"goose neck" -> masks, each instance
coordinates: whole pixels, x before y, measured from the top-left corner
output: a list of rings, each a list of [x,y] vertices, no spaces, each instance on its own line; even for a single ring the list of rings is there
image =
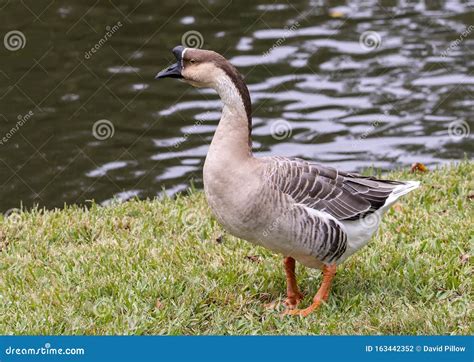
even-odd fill
[[[233,74],[230,72],[221,71],[214,87],[223,102],[223,106],[221,118],[212,142],[210,151],[216,151],[223,152],[225,148],[226,153],[239,157],[252,157],[251,146],[251,103],[249,93],[244,81],[239,74]]]

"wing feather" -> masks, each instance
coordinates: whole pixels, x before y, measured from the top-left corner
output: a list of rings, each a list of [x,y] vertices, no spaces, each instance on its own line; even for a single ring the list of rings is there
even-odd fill
[[[292,197],[295,201],[315,210],[326,212],[339,220],[354,220],[371,213],[381,208],[395,188],[404,182],[382,180],[353,173],[340,172],[333,168],[296,158],[271,157],[267,163],[265,172],[271,186]]]

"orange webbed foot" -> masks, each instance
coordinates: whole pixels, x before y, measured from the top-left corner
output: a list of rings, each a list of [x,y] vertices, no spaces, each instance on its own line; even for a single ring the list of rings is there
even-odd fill
[[[283,315],[290,315],[294,316],[296,315],[304,317],[308,316],[310,314],[319,308],[321,304],[321,301],[316,301],[308,307],[303,309],[286,309],[283,313]]]

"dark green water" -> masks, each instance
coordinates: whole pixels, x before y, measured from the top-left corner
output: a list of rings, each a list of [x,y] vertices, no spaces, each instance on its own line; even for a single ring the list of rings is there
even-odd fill
[[[372,165],[387,170],[417,162],[433,165],[461,159],[474,153],[470,130],[474,129],[474,3],[470,1],[220,1],[193,1],[181,2],[141,0],[119,1],[34,1],[2,0],[0,6],[0,207],[3,211],[16,207],[38,204],[49,208],[93,199],[101,203],[116,198],[157,196],[166,188],[170,194],[185,189],[192,179],[200,187],[202,180],[201,171],[208,145],[219,118],[220,102],[211,91],[200,91],[173,80],[154,81],[154,75],[173,60],[170,49],[181,42],[187,32],[186,42],[222,53],[236,65],[245,76],[252,94],[255,152],[262,155],[275,154],[309,158],[347,170],[358,170]]]

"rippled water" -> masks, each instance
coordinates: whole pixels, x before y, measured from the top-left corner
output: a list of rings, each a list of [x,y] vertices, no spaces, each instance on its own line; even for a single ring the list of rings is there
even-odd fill
[[[183,35],[225,55],[244,74],[252,95],[255,152],[261,155],[276,154],[309,158],[347,170],[359,170],[372,165],[386,170],[417,162],[432,165],[473,156],[472,136],[474,110],[474,3],[470,1],[220,1],[157,2],[149,0],[111,1],[3,1],[0,7],[0,96],[0,209],[5,210],[21,205],[54,207],[91,200],[106,203],[113,199],[156,196],[166,189],[170,194],[183,190],[193,179],[198,188],[202,182],[201,171],[208,146],[219,119],[220,103],[212,91],[200,91],[173,80],[154,81],[154,75],[172,61],[171,48],[181,43]],[[8,34],[17,36],[10,44],[5,40]]]

